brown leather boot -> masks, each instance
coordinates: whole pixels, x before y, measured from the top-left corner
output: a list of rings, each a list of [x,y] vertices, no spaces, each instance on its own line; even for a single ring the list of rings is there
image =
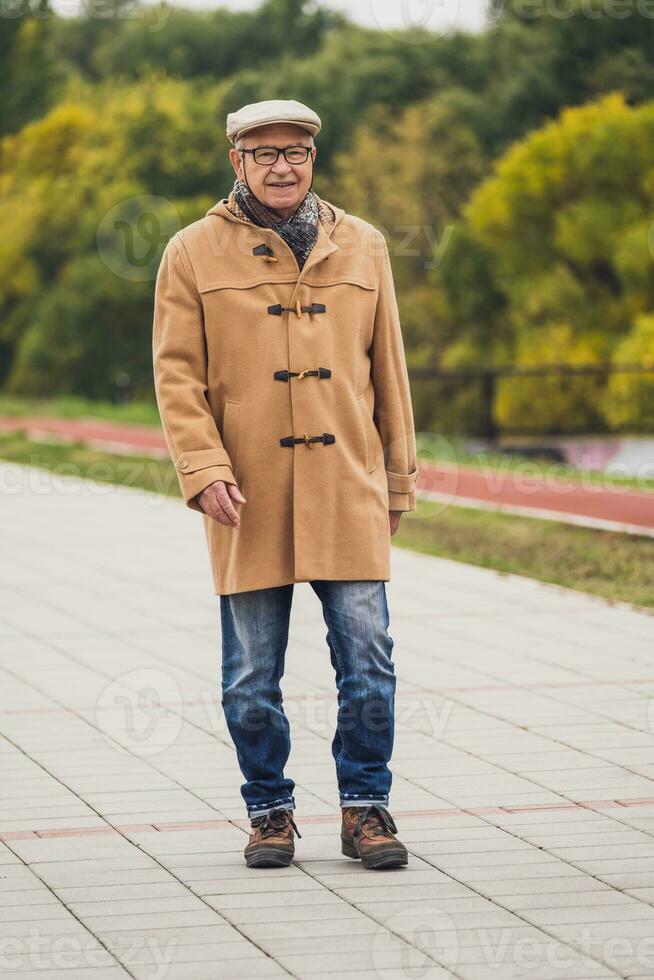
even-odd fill
[[[374,869],[397,867],[408,864],[408,854],[406,848],[394,835],[397,828],[389,812],[381,805],[342,807],[342,828],[341,832],[342,854],[352,858],[360,858],[364,867]]]
[[[270,810],[267,814],[251,819],[252,832],[244,851],[247,867],[284,867],[290,864],[294,855],[294,829],[299,838],[301,836],[293,819],[290,810],[282,808]]]

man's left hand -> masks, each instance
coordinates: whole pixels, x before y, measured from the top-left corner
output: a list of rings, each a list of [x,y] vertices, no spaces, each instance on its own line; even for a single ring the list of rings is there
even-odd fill
[[[390,530],[391,536],[394,535],[397,530],[403,511],[389,511]]]

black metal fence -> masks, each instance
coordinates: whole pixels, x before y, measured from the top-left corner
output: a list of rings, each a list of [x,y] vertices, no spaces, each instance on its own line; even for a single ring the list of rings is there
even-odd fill
[[[654,368],[640,365],[548,365],[529,367],[467,368],[463,369],[413,368],[409,370],[417,430],[481,437],[493,439],[503,435],[580,435],[634,432],[654,435]]]

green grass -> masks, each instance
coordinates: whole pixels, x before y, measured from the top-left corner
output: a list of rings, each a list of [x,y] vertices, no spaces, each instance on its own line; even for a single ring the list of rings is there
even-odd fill
[[[441,507],[435,502],[419,501],[418,510],[404,516],[392,542],[404,548],[556,584],[606,598],[654,608],[654,538],[592,529],[557,522],[452,506]]]
[[[52,471],[59,475],[91,479],[101,483],[108,483],[134,487],[167,495],[181,497],[179,485],[174,467],[169,460],[152,458],[147,456],[111,454],[77,443],[38,442],[28,441],[22,433],[0,434],[0,458],[7,461],[33,466]]]
[[[612,600],[623,601],[647,608],[654,608],[654,539],[584,528],[560,523],[452,506],[444,507],[433,501],[419,501],[418,510],[403,517],[392,543],[412,550],[557,584]],[[175,470],[170,461],[105,453],[82,445],[28,441],[20,432],[9,435],[0,434],[0,459],[47,469],[59,474],[84,477],[102,482],[136,487],[174,497],[181,496]]]
[[[67,418],[95,418],[127,423],[160,426],[160,419],[157,407],[155,403],[137,402],[125,406],[107,402],[90,400],[77,397],[69,396],[52,399],[26,399],[0,395],[0,416],[18,417],[23,416],[37,416]]]

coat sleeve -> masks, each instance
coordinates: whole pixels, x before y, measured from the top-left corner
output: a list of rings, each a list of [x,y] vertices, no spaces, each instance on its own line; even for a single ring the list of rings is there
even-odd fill
[[[382,440],[389,495],[389,510],[412,511],[416,509],[417,454],[411,398],[401,327],[388,248],[384,236],[380,233],[376,244],[379,291],[370,356],[372,363],[371,371],[375,395],[374,420]]]
[[[204,513],[196,498],[199,493],[216,480],[236,484],[229,456],[224,447],[207,399],[207,359],[202,302],[188,270],[184,247],[173,238],[166,246],[158,271],[155,288],[152,344],[155,393],[168,450],[174,462],[182,494],[189,508]]]

